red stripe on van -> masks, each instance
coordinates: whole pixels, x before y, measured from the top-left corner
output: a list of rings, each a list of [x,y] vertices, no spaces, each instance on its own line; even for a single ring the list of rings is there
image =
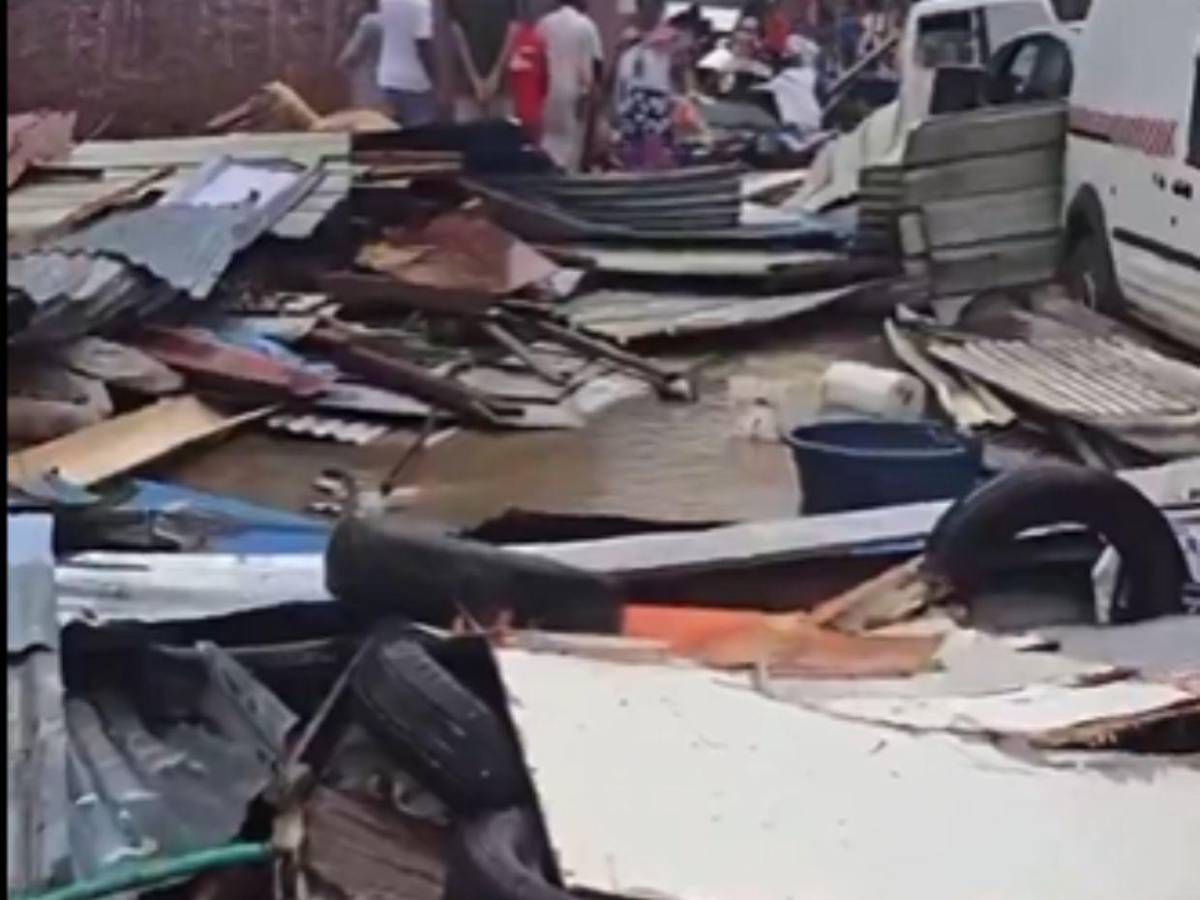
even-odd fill
[[[1081,107],[1071,107],[1069,114],[1070,130],[1108,139],[1114,144],[1139,150],[1154,157],[1174,157],[1178,121],[1172,120],[1115,114]]]

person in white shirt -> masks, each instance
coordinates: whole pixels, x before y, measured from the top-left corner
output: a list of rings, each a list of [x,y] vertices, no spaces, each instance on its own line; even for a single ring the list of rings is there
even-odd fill
[[[382,41],[378,70],[378,83],[388,101],[395,120],[406,127],[427,124],[436,118],[436,101],[431,74],[434,70],[432,44],[433,29],[431,0],[380,0],[380,22],[382,29]]]
[[[603,53],[599,33],[594,23],[582,10],[585,0],[561,0],[558,9],[546,15],[539,23],[538,30],[546,45],[549,79],[548,93],[543,112],[543,148],[557,164],[569,171],[578,171],[583,161],[593,88],[603,63]]]
[[[380,53],[382,42],[382,26],[377,5],[362,15],[338,58],[337,66],[349,74],[351,108],[385,110],[387,105],[377,80]]]

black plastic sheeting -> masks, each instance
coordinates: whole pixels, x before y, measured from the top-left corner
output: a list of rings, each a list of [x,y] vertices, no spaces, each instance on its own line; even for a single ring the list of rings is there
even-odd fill
[[[538,148],[531,145],[524,130],[515,123],[505,119],[461,124],[434,124],[388,132],[354,134],[352,138],[353,152],[417,151],[421,152],[442,151],[462,154],[464,172],[475,175],[494,174],[533,174],[554,172],[556,168],[548,156]]]

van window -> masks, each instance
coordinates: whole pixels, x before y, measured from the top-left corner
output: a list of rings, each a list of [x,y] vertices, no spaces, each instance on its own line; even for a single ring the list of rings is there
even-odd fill
[[[971,12],[956,12],[929,15],[918,22],[918,39],[917,56],[921,65],[930,69],[946,66],[980,66],[982,62]]]
[[[1189,150],[1187,160],[1189,165],[1200,168],[1200,57],[1196,57],[1196,70],[1193,85],[1193,95],[1189,139]]]

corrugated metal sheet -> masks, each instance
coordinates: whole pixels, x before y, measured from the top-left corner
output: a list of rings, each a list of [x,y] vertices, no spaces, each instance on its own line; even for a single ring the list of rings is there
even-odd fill
[[[51,252],[9,258],[8,303],[10,346],[70,341],[123,317],[145,317],[158,310],[176,296],[174,289],[133,266],[98,256],[60,254]],[[39,299],[35,302],[25,292],[26,288],[35,291]],[[64,292],[50,295],[49,291],[60,286]],[[80,262],[66,262],[72,258]]]
[[[207,297],[229,264],[238,246],[235,230],[246,218],[245,211],[230,207],[193,207],[181,205],[159,205],[107,216],[80,232],[61,239],[55,246],[61,250],[118,256],[145,269],[195,299]]]
[[[391,429],[386,425],[311,414],[278,414],[268,418],[266,423],[269,428],[297,436],[303,436],[360,446],[370,443],[382,437]]]
[[[799,215],[789,222],[765,225],[739,224],[740,194],[736,177],[732,182],[731,208],[727,209],[718,198],[711,202],[704,198],[681,194],[687,200],[675,210],[662,196],[636,199],[637,189],[628,187],[610,197],[601,195],[587,198],[590,209],[579,209],[577,200],[570,206],[526,188],[498,188],[492,182],[468,181],[466,185],[489,201],[489,211],[498,223],[526,240],[548,242],[607,240],[668,247],[693,245],[732,246],[770,245],[782,249],[809,249],[840,248],[850,236],[850,231],[834,220],[815,215]],[[683,206],[690,202],[700,204],[690,211]]]
[[[49,514],[27,514],[8,517],[7,556],[7,648],[8,654],[20,654],[34,647],[55,648],[58,642],[58,627],[55,619],[52,539],[53,519]]]
[[[81,254],[71,254],[60,252],[49,252],[7,258],[7,283],[9,288],[22,291],[34,303],[39,305],[58,297],[80,300],[92,297],[126,268],[118,261]]]
[[[1125,340],[1094,338],[1043,340],[980,340],[961,343],[933,342],[928,349],[933,356],[1043,410],[1090,427],[1113,431],[1132,443],[1172,456],[1200,452],[1200,369]]]
[[[67,164],[72,166],[109,169],[152,168],[167,165],[194,167],[216,156],[230,156],[240,159],[289,159],[306,167],[324,160],[349,158],[352,138],[346,133],[322,132],[285,132],[281,133],[249,133],[124,141],[88,141],[76,147]]]
[[[863,175],[867,233],[892,219],[896,219],[909,273],[927,279],[934,296],[960,296],[983,290],[1040,283],[1050,279],[1058,262],[1062,179],[1062,159],[1066,122],[1065,105],[1056,103],[983,109],[952,116],[935,117],[916,127],[908,138],[903,161],[903,189],[889,201],[887,187],[871,184],[866,171]]]
[[[643,247],[611,247],[599,244],[569,244],[558,248],[565,254],[585,260],[602,272],[635,275],[654,275],[688,277],[732,277],[765,278],[777,271],[791,267],[833,265],[845,259],[839,254],[817,250],[772,251],[759,249],[712,248],[658,249]]]
[[[68,739],[67,780],[70,803],[71,858],[75,873],[88,877],[132,859],[173,855],[221,844],[237,833],[244,819],[247,804],[269,784],[273,764],[282,756],[286,734],[298,720],[279,700],[223,649],[203,642],[186,651],[137,645],[123,650],[124,662],[108,661],[117,672],[75,687],[64,705]],[[154,691],[143,689],[153,675]]]
[[[1051,411],[1075,417],[1085,416],[1098,423],[1171,425],[1175,420],[1200,421],[1200,370],[1168,359],[1148,349],[1124,341],[1086,338],[1028,342],[1012,340],[973,341],[961,344],[937,343],[930,348],[933,355],[982,379],[1029,397]]]
[[[573,325],[622,342],[659,335],[678,335],[745,327],[783,320],[826,306],[857,291],[855,287],[777,296],[731,295],[714,297],[625,290],[602,290],[571,300],[562,309]]]
[[[216,157],[203,163],[178,190],[178,201],[110,214],[79,231],[60,238],[52,246],[54,250],[115,256],[148,270],[168,284],[198,300],[207,297],[238,250],[250,244],[312,189],[322,174],[315,167],[297,175],[295,181],[257,206],[203,206],[187,204],[186,198],[200,189],[220,171],[226,157]]]
[[[8,892],[35,890],[70,877],[87,877],[130,860],[194,850],[225,842],[240,830],[248,802],[267,785],[296,717],[227,652],[206,643],[184,651],[137,646],[91,661],[78,644],[73,650],[74,682],[68,671],[66,699],[58,649],[57,608],[48,516],[9,515],[8,796]],[[34,567],[43,570],[40,578],[27,577]],[[53,640],[45,640],[48,621]]]
[[[121,621],[164,622],[189,622],[293,603],[325,603],[334,600],[324,586],[322,554],[176,553],[151,555],[101,552],[81,554],[60,562],[54,569],[60,625],[78,621],[101,623]]]
[[[69,852],[67,823],[66,742],[59,655],[56,650],[34,649],[23,655],[9,657],[7,687],[8,742],[7,789],[8,812],[7,827],[8,888],[10,896],[17,891],[41,888],[67,873]]]
[[[592,223],[622,225],[650,230],[681,230],[699,228],[730,228],[737,225],[740,205],[740,166],[724,165],[692,168],[663,173],[623,173],[599,175],[561,175],[527,176],[489,179],[489,184],[502,191],[524,197],[536,197],[568,214]]]
[[[65,744],[51,539],[52,518],[45,514],[8,515],[8,618],[7,739],[8,835],[8,893],[44,886],[54,875],[63,873],[67,856]]]
[[[349,160],[351,140],[347,134],[307,133],[254,134],[117,142],[89,142],[78,146],[63,165],[68,168],[100,170],[100,177],[94,180],[46,181],[19,187],[8,195],[8,234],[28,234],[51,226],[87,204],[94,203],[123,188],[128,188],[163,166],[177,166],[177,172],[152,185],[154,189],[169,192],[177,189],[191,177],[194,170],[209,160],[223,156],[241,160],[289,160],[304,167],[321,166],[325,177],[293,208],[274,224],[270,232],[280,238],[295,239],[307,238],[331,210],[349,194],[354,170]]]

